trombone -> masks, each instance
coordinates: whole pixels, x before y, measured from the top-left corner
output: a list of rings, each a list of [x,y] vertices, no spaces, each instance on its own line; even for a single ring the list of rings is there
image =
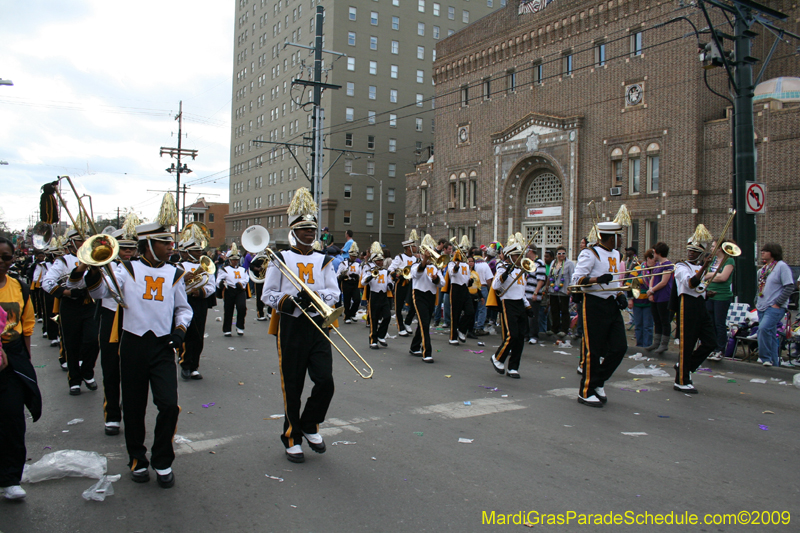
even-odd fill
[[[75,255],[83,263],[93,267],[102,268],[106,275],[102,277],[108,287],[113,299],[123,308],[127,308],[123,298],[121,289],[110,263],[118,256],[119,246],[117,241],[112,235],[99,233],[91,217],[83,204],[82,199],[69,176],[58,176],[57,183],[63,179],[67,180],[78,202],[78,220],[82,217],[88,222],[94,235],[87,239],[83,226],[78,224],[67,207],[58,187],[54,187],[54,191],[76,230],[80,235],[84,243]],[[52,235],[52,227],[50,227],[50,235]],[[34,230],[41,225],[37,224]]]
[[[273,266],[299,291],[305,292],[309,297],[312,309],[324,319],[321,326],[315,322],[309,314],[296,300],[293,296],[288,296],[315,327],[328,338],[331,345],[363,379],[368,379],[372,377],[374,370],[341,333],[334,323],[344,312],[344,307],[331,308],[312,290],[308,287],[304,281],[289,268],[275,252],[268,248],[269,240],[269,231],[262,227],[255,225],[245,229],[243,236],[257,231],[257,236],[249,243],[253,249],[247,249],[251,252],[264,252]],[[332,328],[367,368],[369,369],[366,374],[359,370],[354,363],[333,341],[325,332],[324,328]]]
[[[432,259],[432,263],[437,269],[441,270],[445,269],[450,261],[450,257],[445,254],[440,254],[435,251],[432,247],[426,244],[422,244],[420,248],[423,253],[427,253]]]
[[[717,244],[712,250],[710,254],[713,257],[716,253],[718,249],[722,248],[723,253],[726,257],[726,259],[722,260],[719,266],[707,283],[706,282],[702,282],[695,288],[696,292],[701,293],[706,291],[707,285],[711,283],[721,269],[728,257],[737,257],[741,255],[741,249],[736,245],[732,243],[723,241],[725,235],[736,214],[736,210],[733,209],[727,222],[717,240]],[[707,266],[702,268],[704,276]]]

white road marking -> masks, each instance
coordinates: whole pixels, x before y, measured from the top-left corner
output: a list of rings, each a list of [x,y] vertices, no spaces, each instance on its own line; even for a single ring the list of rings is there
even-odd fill
[[[184,436],[190,438],[193,442],[176,445],[175,450],[175,455],[180,455],[210,450],[216,447],[230,442],[242,436],[240,435],[236,435],[211,439],[201,440],[204,434],[192,434]]]
[[[412,414],[437,414],[444,418],[456,418],[454,419],[473,417],[520,409],[525,409],[526,407],[517,403],[513,400],[497,398],[484,398],[482,399],[471,400],[471,405],[465,405],[463,401],[433,405],[412,409]]]
[[[561,388],[557,389],[553,389],[546,392],[549,394],[558,397],[577,397],[578,393],[578,388]]]

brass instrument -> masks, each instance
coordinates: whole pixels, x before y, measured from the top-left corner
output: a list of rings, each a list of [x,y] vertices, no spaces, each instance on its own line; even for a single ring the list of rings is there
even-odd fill
[[[204,223],[199,221],[194,221],[187,223],[181,231],[180,240],[185,241],[194,236],[199,234],[200,240],[199,238],[198,246],[203,249],[207,248],[210,238],[210,231]]]
[[[52,225],[40,220],[32,229],[32,239],[33,247],[37,250],[43,250],[47,248],[53,236],[53,230]]]
[[[184,278],[186,285],[186,293],[205,286],[211,278],[216,272],[216,266],[210,257],[203,255],[199,260],[199,265],[196,271],[187,274]]]
[[[511,268],[513,273],[513,269],[518,267],[522,270],[520,272],[506,288],[501,287],[495,290],[498,297],[502,296],[502,295],[520,279],[523,274],[535,272],[536,267],[534,261],[528,258],[523,258],[519,264],[520,265],[515,266],[514,267],[515,263],[511,263]]]
[[[673,268],[663,270],[662,272],[640,275],[635,275],[635,277],[631,278],[631,284],[622,286],[615,288],[607,288],[599,289],[589,292],[605,292],[625,290],[638,290],[641,285],[641,279],[661,276],[665,274],[672,274],[674,271],[674,265]],[[568,290],[582,290],[583,288],[590,287],[597,285],[596,283],[591,283],[589,284],[579,284],[568,286]],[[614,281],[625,281],[623,280],[611,280]]]
[[[395,274],[399,277],[401,277],[407,280],[411,279],[411,266],[407,266],[405,267],[396,269]]]
[[[367,379],[372,377],[374,370],[348,341],[334,324],[344,311],[344,307],[331,308],[296,274],[284,263],[278,254],[268,248],[269,240],[269,231],[260,226],[256,225],[248,227],[244,232],[242,239],[244,245],[244,235],[255,235],[259,237],[247,243],[254,248],[247,250],[251,252],[264,252],[270,260],[270,264],[279,270],[282,275],[299,291],[305,292],[309,297],[313,310],[323,318],[322,326],[318,325],[304,308],[298,305],[294,297],[288,296],[297,306],[300,310],[319,331],[326,336],[333,347],[362,378]],[[332,328],[368,369],[367,374],[362,373],[356,366],[332,340],[323,328]],[[258,246],[254,243],[258,239]]]
[[[426,244],[422,244],[420,248],[423,253],[427,253],[431,258],[433,264],[437,269],[442,270],[447,267],[447,266],[450,261],[450,257],[445,254],[440,254],[435,251],[432,247]]]
[[[69,176],[58,176],[58,183],[63,179],[67,180],[78,202],[78,220],[74,218],[67,207],[58,187],[53,188],[55,193],[71,221],[75,230],[79,233],[84,243],[78,251],[76,255],[81,262],[90,266],[102,268],[106,275],[101,277],[107,285],[113,299],[123,308],[128,308],[122,296],[122,292],[110,263],[118,256],[119,246],[115,238],[109,234],[99,233],[91,217],[83,204],[82,199]],[[94,235],[91,239],[87,239],[84,229],[77,221],[82,219],[88,223]]]
[[[725,235],[736,214],[736,210],[734,209],[721,233],[717,238],[717,243],[710,253],[712,257],[716,255],[717,250],[721,248],[726,258],[720,261],[720,268],[729,257],[737,257],[741,255],[741,249],[735,244],[728,242],[722,243]],[[707,282],[701,282],[695,289],[696,292],[701,293],[706,291],[707,285],[711,283],[718,273],[720,269],[719,267]],[[699,276],[702,278],[707,267],[707,266],[701,269],[703,273]]]
[[[265,280],[266,270],[269,265],[269,258],[262,252],[255,255],[251,261],[248,270],[250,278],[255,284],[263,284]],[[259,271],[257,272],[253,269],[254,263],[256,263],[260,260],[262,265],[258,267]]]
[[[377,277],[382,269],[382,268],[376,266],[376,267],[371,270],[371,273],[372,277]]]

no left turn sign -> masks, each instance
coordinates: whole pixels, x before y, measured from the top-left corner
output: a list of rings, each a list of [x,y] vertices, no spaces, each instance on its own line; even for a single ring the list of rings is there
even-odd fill
[[[765,187],[763,183],[751,182],[746,182],[746,214],[761,214],[765,213],[766,199]]]

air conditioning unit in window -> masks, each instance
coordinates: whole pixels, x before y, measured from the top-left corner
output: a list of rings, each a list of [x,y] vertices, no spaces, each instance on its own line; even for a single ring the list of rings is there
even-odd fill
[[[448,209],[455,209],[456,207],[456,203],[455,201],[451,201],[449,202],[448,203]]]
[[[610,196],[621,196],[622,193],[621,188],[622,187],[611,187],[610,190]]]

